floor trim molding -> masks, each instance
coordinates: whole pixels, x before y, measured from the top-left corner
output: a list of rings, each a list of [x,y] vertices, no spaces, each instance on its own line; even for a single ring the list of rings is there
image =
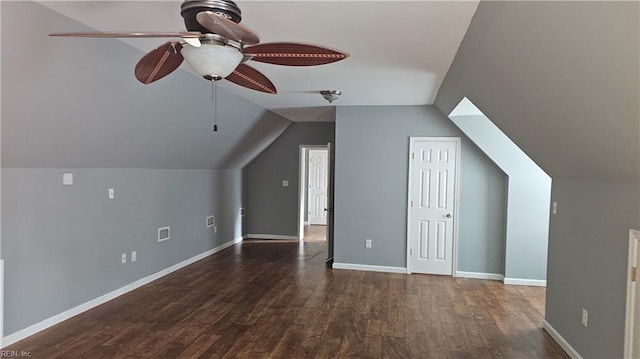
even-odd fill
[[[362,271],[385,272],[388,273],[399,273],[406,274],[407,272],[406,268],[402,267],[381,266],[373,265],[352,264],[348,263],[338,263],[334,262],[331,267],[334,269],[357,270]]]
[[[142,286],[167,275],[189,265],[232,246],[242,241],[242,236],[219,246],[185,260],[165,269],[138,280],[125,286],[91,300],[58,314],[4,337],[0,342],[3,348],[19,341],[39,332],[105,303]]]
[[[286,240],[296,240],[300,239],[297,236],[293,235],[283,235],[263,234],[248,234],[245,236],[249,239],[265,239]]]
[[[0,348],[4,348],[3,344],[4,342],[3,338],[4,320],[4,259],[0,259]]]
[[[547,285],[547,281],[545,280],[524,279],[516,278],[511,278],[505,277],[503,281],[504,284],[510,285],[514,285],[531,286],[546,287]]]
[[[479,279],[490,280],[503,281],[505,277],[501,274],[490,273],[474,272],[456,271],[456,277],[461,278]]]
[[[550,323],[543,319],[543,328],[562,349],[573,359],[583,359],[581,355],[553,328]]]

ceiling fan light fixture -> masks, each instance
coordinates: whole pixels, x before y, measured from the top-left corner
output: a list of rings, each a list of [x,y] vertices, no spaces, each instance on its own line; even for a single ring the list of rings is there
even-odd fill
[[[337,90],[322,90],[324,91],[320,91],[320,93],[324,99],[331,103],[338,99],[342,93],[341,91]]]
[[[203,43],[200,47],[186,46],[180,51],[185,60],[197,74],[208,80],[214,81],[222,79],[230,75],[243,59],[242,53],[236,48],[232,46],[221,44],[207,44]]]

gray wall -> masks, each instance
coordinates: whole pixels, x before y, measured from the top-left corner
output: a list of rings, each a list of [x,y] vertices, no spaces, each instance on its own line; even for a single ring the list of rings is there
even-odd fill
[[[625,291],[622,282],[626,277],[622,267],[627,260],[628,228],[640,226],[638,199],[640,168],[640,105],[640,54],[640,3],[611,1],[549,1],[482,1],[434,103],[444,113],[448,113],[466,96],[553,178],[552,199],[559,201],[559,215],[551,217],[547,282],[546,320],[585,358],[622,357]],[[586,306],[591,316],[588,330],[580,326],[581,309]]]
[[[623,354],[629,228],[640,228],[640,192],[637,184],[608,183],[564,180],[553,180],[552,200],[558,202],[558,213],[551,216],[550,231],[546,320],[585,358],[622,358]],[[581,326],[581,308],[589,310],[589,327]]]
[[[618,182],[638,181],[637,156],[640,151],[639,133],[640,65],[640,1],[481,1],[463,41],[439,91],[435,104],[446,115],[466,96],[473,103],[553,178]]]
[[[551,178],[539,167],[485,116],[450,116],[451,120],[488,156],[508,175],[508,184],[506,224],[505,277],[511,279],[525,279],[546,280],[549,222],[549,209],[551,190]]]
[[[484,273],[502,274],[504,246],[505,180],[503,173],[438,110],[432,106],[372,106],[350,107],[337,107],[336,122],[335,245],[335,262],[357,264],[406,267],[406,244],[408,161],[409,136],[451,136],[462,137],[460,176],[458,229],[459,260],[457,270]],[[364,244],[365,237],[373,240],[373,247],[365,251]]]
[[[263,234],[297,236],[298,219],[299,173],[299,155],[300,145],[325,145],[330,142],[334,142],[335,123],[317,123],[301,122],[290,125],[284,133],[246,167],[248,184],[247,227],[247,234]],[[289,187],[283,187],[281,182],[285,179],[289,180]]]
[[[65,168],[177,168],[192,169],[215,168],[242,168],[285,129],[289,121],[250,102],[221,89],[218,94],[218,110],[219,132],[212,133],[213,113],[210,83],[180,69],[150,86],[138,82],[133,75],[134,66],[144,54],[119,40],[56,38],[45,36],[49,32],[71,30],[86,31],[90,29],[35,3],[2,1],[2,114],[3,120],[2,163],[4,167]],[[38,23],[38,32],[24,32],[25,23]],[[24,34],[18,40],[16,33]]]
[[[2,172],[1,176],[2,256],[5,260],[5,336],[241,236],[243,227],[238,211],[242,203],[242,167],[284,131],[289,121],[225,91],[219,93],[219,133],[212,133],[212,108],[209,83],[180,69],[158,83],[146,86],[135,81],[132,69],[143,53],[117,40],[93,39],[52,39],[45,34],[54,31],[91,30],[35,3],[2,1]],[[172,227],[172,237],[168,242],[157,243],[157,227],[167,225]],[[138,252],[138,262],[120,265],[120,254],[134,250]],[[61,172],[75,173],[75,185],[61,186]],[[216,215],[218,233],[205,228],[205,216]],[[28,23],[38,23],[39,32],[23,30]],[[116,200],[107,200],[107,188],[114,188]]]
[[[241,201],[241,170],[161,170],[127,169],[3,169],[2,177],[3,253],[6,265],[5,280],[5,336],[80,304],[241,236],[239,209]],[[164,242],[157,242],[157,227],[171,226],[171,238]],[[64,186],[60,183],[62,171],[74,172],[74,186]],[[121,253],[128,252],[128,257],[133,250],[137,251],[138,260],[134,263],[120,264]],[[216,215],[218,230],[214,235],[212,228],[206,228],[205,218],[209,215]],[[115,200],[107,200],[107,188],[115,188]]]

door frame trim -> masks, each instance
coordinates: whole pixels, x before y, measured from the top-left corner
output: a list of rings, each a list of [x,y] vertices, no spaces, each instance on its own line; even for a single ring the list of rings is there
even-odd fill
[[[640,308],[635,308],[636,295],[636,290],[637,282],[631,282],[631,267],[638,263],[638,253],[640,242],[640,231],[631,229],[629,231],[629,251],[628,255],[626,296],[625,331],[624,358],[631,358],[633,347],[634,330],[640,330],[640,328],[634,328],[634,315],[635,310],[640,310]]]
[[[409,163],[408,177],[407,182],[407,209],[406,214],[407,218],[406,237],[405,243],[406,245],[406,268],[407,274],[412,274],[412,269],[410,255],[411,225],[411,218],[410,214],[411,210],[411,199],[412,193],[411,189],[412,179],[411,175],[413,171],[413,161],[411,161],[411,156],[414,150],[414,144],[418,141],[443,142],[456,142],[456,162],[455,166],[453,215],[454,217],[453,225],[452,244],[452,265],[451,276],[456,278],[458,251],[458,219],[459,197],[460,158],[461,146],[461,137],[415,137],[411,136],[409,139],[409,149],[407,158]]]
[[[305,159],[305,153],[310,149],[328,149],[328,145],[299,145],[299,174],[298,183],[299,187],[298,196],[298,211],[297,236],[298,240],[304,240],[304,203],[308,200],[302,196],[308,196],[307,185],[307,179],[305,175],[305,170],[307,166]]]

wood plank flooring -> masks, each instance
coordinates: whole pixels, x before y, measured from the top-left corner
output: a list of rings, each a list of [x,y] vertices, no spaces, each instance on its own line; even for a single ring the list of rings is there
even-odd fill
[[[304,228],[304,241],[311,242],[322,241],[326,241],[326,225],[306,225]]]
[[[376,273],[329,269],[324,265],[326,242],[259,241],[246,241],[15,344],[5,350],[29,351],[34,358],[353,358],[569,358],[541,328],[544,306],[544,288],[505,286],[499,282],[435,276]]]

